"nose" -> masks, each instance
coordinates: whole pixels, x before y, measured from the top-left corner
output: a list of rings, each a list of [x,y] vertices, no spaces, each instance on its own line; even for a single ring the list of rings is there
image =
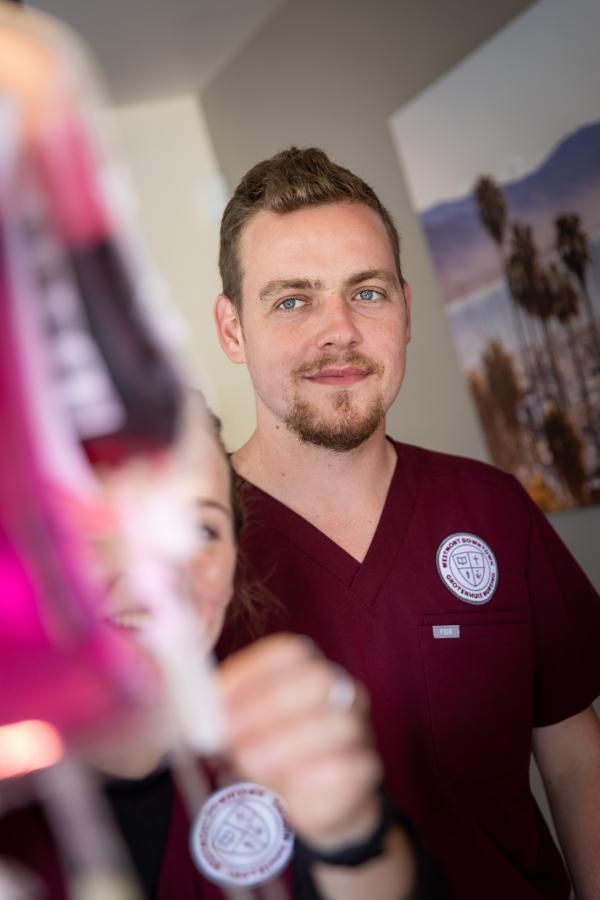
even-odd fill
[[[362,340],[362,335],[356,324],[354,312],[350,303],[343,295],[328,297],[323,306],[317,336],[317,342],[320,349],[345,348],[358,346]]]

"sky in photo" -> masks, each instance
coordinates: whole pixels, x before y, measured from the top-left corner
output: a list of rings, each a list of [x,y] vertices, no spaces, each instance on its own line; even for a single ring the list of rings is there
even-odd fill
[[[420,212],[440,202],[460,198],[471,191],[477,174],[484,172],[503,182],[516,180],[538,167],[563,138],[587,123],[600,120],[600,2],[594,0],[540,0],[443,77],[390,117],[391,135],[408,182],[415,209]]]

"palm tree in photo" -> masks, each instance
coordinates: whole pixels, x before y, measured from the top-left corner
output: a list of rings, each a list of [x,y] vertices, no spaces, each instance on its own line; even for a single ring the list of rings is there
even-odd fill
[[[510,467],[505,465],[502,442],[502,437],[499,427],[496,404],[490,394],[486,378],[474,369],[467,372],[467,383],[481,423],[492,461],[498,467],[510,471]]]
[[[540,322],[542,326],[547,353],[557,390],[557,396],[559,405],[565,412],[568,408],[568,400],[559,358],[557,356],[555,342],[552,335],[550,326],[557,313],[557,299],[551,287],[547,272],[540,267],[535,289],[532,295],[532,313]]]
[[[504,258],[502,252],[507,218],[506,201],[502,190],[491,176],[482,176],[477,180],[474,190],[474,194],[481,223],[488,232],[499,249],[502,263]]]
[[[490,395],[493,397],[500,414],[504,428],[518,435],[520,428],[518,412],[522,394],[511,356],[498,340],[492,339],[488,343],[482,357],[483,368],[485,372]]]
[[[489,340],[481,358],[481,363],[485,378],[487,394],[493,403],[499,444],[503,449],[503,461],[501,467],[514,473],[525,461],[523,435],[519,416],[519,410],[522,399],[522,388],[511,356],[504,348],[501,342],[495,339]]]
[[[581,304],[581,294],[576,290],[568,273],[559,270],[556,264],[552,262],[547,272],[550,288],[554,297],[554,311],[557,318],[567,331],[568,342],[579,384],[579,389],[586,419],[592,432],[596,446],[600,448],[600,435],[597,422],[597,414],[594,409],[589,392],[579,344],[573,325],[573,320],[579,317]]]
[[[583,458],[583,445],[569,418],[554,405],[546,413],[544,420],[544,429],[548,446],[553,459],[554,467],[576,502],[580,505],[590,502],[586,486],[586,473]]]
[[[527,362],[527,367],[534,391],[540,402],[545,398],[543,373],[540,366],[538,354],[535,345],[535,334],[531,338],[527,336],[525,313],[531,317],[533,313],[533,308],[527,289],[527,279],[519,253],[510,253],[507,258],[505,266],[505,275],[509,293],[524,345]],[[517,230],[522,226],[516,225]]]
[[[590,326],[590,333],[593,341],[597,359],[600,359],[600,336],[588,288],[587,277],[587,271],[590,261],[590,257],[588,237],[581,224],[581,217],[575,213],[566,213],[557,217],[555,221],[557,250],[566,268],[575,276],[582,290]]]
[[[507,264],[507,274],[511,291],[517,303],[531,316],[536,318],[542,323],[547,355],[556,389],[555,401],[565,411],[567,404],[564,387],[548,323],[554,314],[554,299],[546,276],[540,264],[538,252],[530,226],[515,223],[512,227],[511,236],[511,246]]]
[[[507,210],[505,197],[503,191],[492,177],[487,175],[481,175],[475,185],[474,194],[480,222],[492,239],[496,247],[498,253],[501,272],[505,272],[506,262],[504,246],[507,221]],[[518,306],[513,307],[517,343],[526,350],[528,346],[524,326],[519,314]]]
[[[536,471],[526,486],[527,491],[532,500],[545,512],[554,512],[565,508],[565,502],[557,492],[548,483],[540,471]]]
[[[480,222],[495,244],[499,258],[500,270],[504,275],[507,282],[509,297],[511,304],[517,347],[523,355],[526,389],[531,384],[534,394],[539,394],[540,390],[539,377],[536,371],[535,357],[527,336],[526,325],[523,319],[520,308],[511,290],[505,248],[505,240],[507,224],[507,206],[504,193],[493,177],[486,175],[481,175],[474,186],[474,195]],[[530,407],[527,401],[524,405],[531,433],[535,434],[535,421]]]

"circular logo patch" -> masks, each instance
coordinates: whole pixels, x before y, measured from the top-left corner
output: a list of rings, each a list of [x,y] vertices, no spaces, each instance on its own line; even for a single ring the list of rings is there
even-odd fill
[[[294,840],[281,799],[273,792],[257,784],[242,782],[224,788],[211,795],[200,810],[191,829],[190,846],[192,857],[199,870],[211,881],[230,886],[236,885],[250,887],[260,884],[277,875],[286,866],[292,853]]]
[[[437,550],[436,561],[438,572],[445,586],[457,597],[464,602],[477,605],[486,604],[492,597],[498,585],[498,565],[494,554],[487,543],[475,535],[467,533],[457,533],[446,537]]]

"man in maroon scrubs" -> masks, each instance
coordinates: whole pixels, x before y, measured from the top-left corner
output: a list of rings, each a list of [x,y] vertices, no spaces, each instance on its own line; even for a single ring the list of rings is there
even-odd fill
[[[397,233],[390,217],[369,186],[318,151],[291,149],[257,165],[244,177],[223,216],[220,260],[223,285],[215,310],[220,343],[232,362],[247,364],[256,395],[257,427],[250,440],[233,455],[249,520],[241,550],[256,574],[282,602],[286,612],[267,628],[283,626],[310,635],[329,657],[342,663],[369,687],[376,734],[385,763],[387,785],[445,868],[454,900],[566,900],[570,894],[567,873],[529,789],[529,762],[532,747],[540,767],[579,900],[600,897],[600,729],[591,704],[600,691],[600,601],[588,581],[540,513],[513,478],[486,465],[394,442],[385,435],[385,415],[401,387],[411,329],[411,292],[401,273]],[[238,628],[228,646],[245,641]]]

